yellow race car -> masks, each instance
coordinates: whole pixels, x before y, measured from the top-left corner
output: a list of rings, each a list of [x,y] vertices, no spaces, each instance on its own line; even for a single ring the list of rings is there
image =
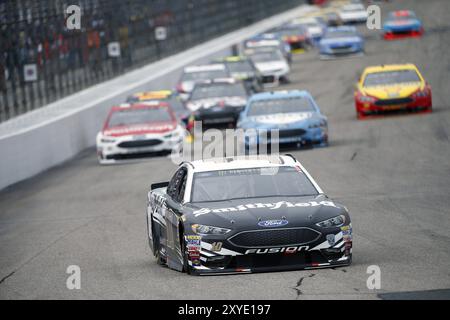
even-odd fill
[[[432,112],[432,93],[430,85],[426,82],[416,66],[412,64],[396,64],[394,65],[385,65],[368,67],[364,70],[360,79],[356,86],[356,90],[354,94],[356,112],[359,119],[372,115],[383,113],[407,111],[415,111]]]

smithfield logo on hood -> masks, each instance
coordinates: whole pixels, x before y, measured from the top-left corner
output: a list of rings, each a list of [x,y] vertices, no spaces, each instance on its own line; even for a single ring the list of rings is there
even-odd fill
[[[266,220],[264,221],[260,221],[258,224],[258,226],[265,227],[270,227],[268,228],[275,227],[284,226],[288,224],[288,221],[286,220]]]
[[[198,210],[193,211],[194,216],[196,217],[213,212],[211,213],[222,213],[229,212],[244,211],[250,209],[256,209],[267,208],[271,210],[275,210],[279,209],[283,206],[288,208],[297,207],[307,207],[326,206],[338,208],[332,201],[314,201],[294,203],[285,201],[282,201],[274,203],[255,203],[251,204],[239,205],[235,207],[217,208],[213,209],[207,208],[202,208]]]

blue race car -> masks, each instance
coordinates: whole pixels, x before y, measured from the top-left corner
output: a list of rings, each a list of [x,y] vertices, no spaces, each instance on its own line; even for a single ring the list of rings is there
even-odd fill
[[[319,53],[321,58],[323,59],[340,56],[356,55],[364,53],[364,41],[354,26],[341,26],[337,27],[331,27],[327,28],[325,33],[323,37],[319,43]]]
[[[294,90],[290,91],[279,91],[259,93],[251,96],[245,108],[241,113],[236,127],[244,130],[245,144],[246,150],[264,143],[295,144],[298,146],[308,145],[317,146],[328,146],[328,133],[327,118],[321,114],[320,110],[310,93],[306,91]],[[278,130],[278,139],[272,138],[273,130]]]
[[[391,40],[409,37],[420,37],[423,33],[423,26],[421,21],[417,17],[413,11],[409,10],[397,10],[389,13],[388,17],[383,26],[384,38],[387,40]]]

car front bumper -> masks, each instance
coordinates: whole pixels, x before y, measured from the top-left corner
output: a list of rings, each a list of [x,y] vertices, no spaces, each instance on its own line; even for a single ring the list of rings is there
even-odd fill
[[[202,275],[245,273],[306,269],[333,267],[349,265],[352,259],[352,232],[351,225],[347,225],[334,231],[326,235],[322,234],[317,240],[312,243],[305,245],[294,245],[274,248],[269,247],[254,249],[243,248],[235,245],[228,240],[223,240],[223,245],[219,251],[212,251],[214,244],[218,242],[218,239],[202,239],[200,250],[193,260],[188,259],[188,263],[191,268],[191,274]],[[327,240],[329,236],[334,234],[332,241]],[[278,250],[283,252],[272,252]],[[247,250],[252,253],[246,253]]]
[[[148,155],[160,152],[170,152],[176,148],[180,148],[183,142],[184,137],[182,134],[172,138],[165,138],[161,136],[148,136],[144,139],[137,140],[130,137],[128,138],[123,138],[118,140],[113,143],[97,143],[97,153],[99,164],[112,164],[120,161],[136,159],[148,154]]]
[[[244,141],[246,149],[250,149],[259,145],[270,145],[277,144],[281,145],[286,144],[299,144],[303,146],[326,146],[328,143],[328,127],[317,127],[315,128],[310,128],[306,129],[302,128],[284,129],[279,129],[277,139],[276,136],[272,137],[270,131],[263,130],[258,132],[259,134],[257,135],[250,133],[246,135]]]
[[[378,100],[374,102],[362,102],[355,98],[355,103],[356,111],[359,117],[380,114],[384,114],[404,112],[411,111],[431,111],[432,105],[432,98],[430,94],[429,96],[416,98],[404,98],[400,99]]]

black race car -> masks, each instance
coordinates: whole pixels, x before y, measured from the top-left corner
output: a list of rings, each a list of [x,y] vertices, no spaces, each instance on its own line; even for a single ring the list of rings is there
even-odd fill
[[[250,93],[247,87],[240,81],[233,78],[223,78],[219,79],[209,80],[197,83],[192,91],[186,104],[187,109],[192,113],[196,121],[202,121],[203,125],[209,125],[224,124],[235,125],[237,119],[240,113],[244,108]]]
[[[149,193],[147,215],[149,244],[158,262],[178,271],[184,271],[191,274],[246,273],[268,271],[331,267],[349,265],[352,259],[352,227],[347,209],[327,197],[301,164],[291,155],[280,156],[213,159],[182,163],[170,181],[153,184]]]

